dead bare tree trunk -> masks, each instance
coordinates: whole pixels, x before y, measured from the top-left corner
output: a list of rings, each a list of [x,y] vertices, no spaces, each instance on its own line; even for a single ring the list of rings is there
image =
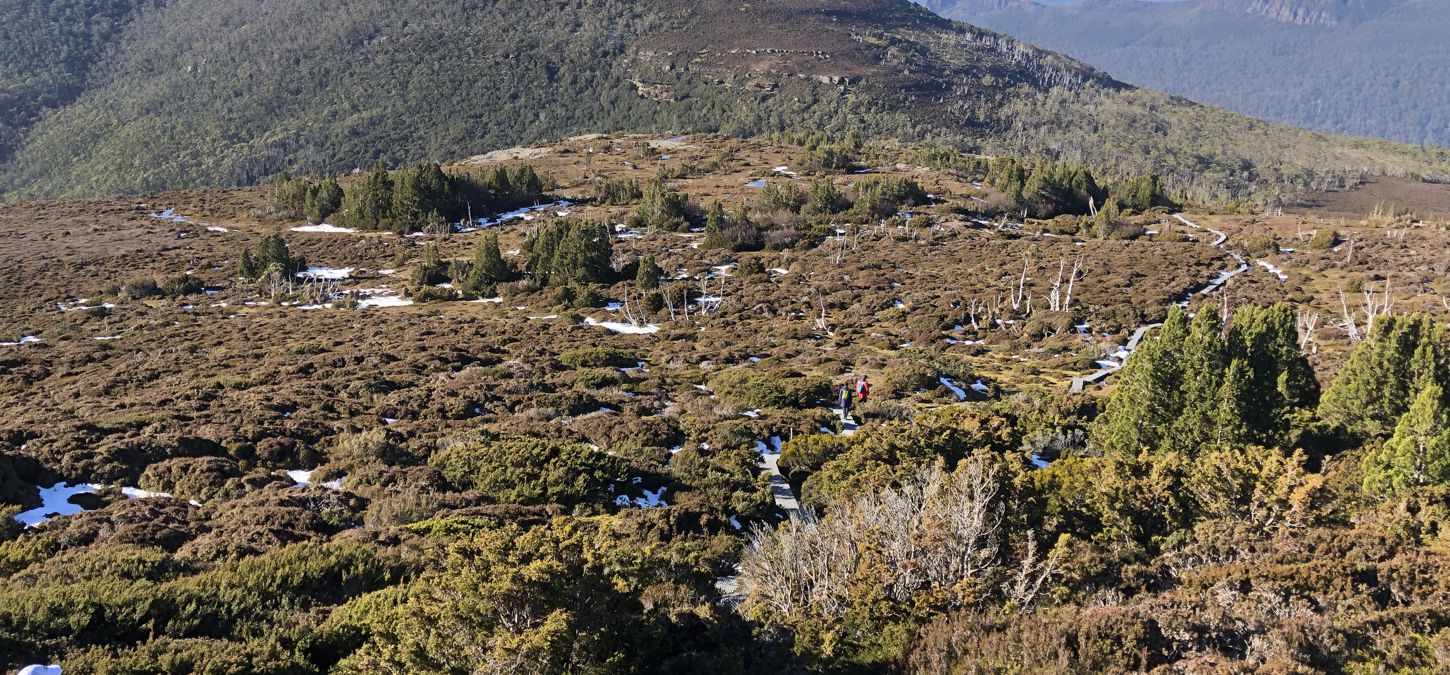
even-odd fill
[[[1061,310],[1061,298],[1063,278],[1066,270],[1066,263],[1065,258],[1060,260],[1059,274],[1051,288],[1049,295],[1049,307],[1050,311],[1056,312]]]
[[[1390,282],[1386,279],[1383,291],[1377,292],[1372,289],[1367,289],[1363,291],[1366,316],[1365,335],[1372,335],[1378,317],[1391,315],[1394,303]]]
[[[1315,346],[1314,353],[1317,353],[1317,343],[1315,339],[1320,316],[1317,312],[1311,313],[1301,311],[1298,314],[1297,320],[1300,337],[1299,346],[1302,352],[1312,342]]]
[[[1357,343],[1363,339],[1357,327],[1357,323],[1354,315],[1350,310],[1347,303],[1347,297],[1342,287],[1339,289],[1339,296],[1341,301],[1342,313],[1342,320],[1341,327],[1345,330],[1347,335],[1352,342]]]

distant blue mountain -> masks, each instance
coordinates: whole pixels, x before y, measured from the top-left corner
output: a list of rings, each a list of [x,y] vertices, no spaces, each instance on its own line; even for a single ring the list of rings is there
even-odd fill
[[[1380,137],[1410,143],[1450,146],[1450,12],[1445,0],[1186,0],[1171,2],[1130,0],[918,0],[940,14],[1006,34],[1075,57],[1132,84],[1160,89],[1257,117],[1326,132]]]

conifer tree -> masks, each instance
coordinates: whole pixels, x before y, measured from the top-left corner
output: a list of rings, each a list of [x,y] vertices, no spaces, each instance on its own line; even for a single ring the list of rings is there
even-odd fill
[[[724,229],[726,222],[726,216],[723,206],[719,201],[715,201],[707,208],[704,248],[715,249],[728,248],[728,243],[725,238]]]
[[[542,180],[532,166],[526,164],[516,169],[514,173],[509,180],[513,193],[519,197],[533,197],[541,195],[546,191]]]
[[[275,265],[280,267],[284,272],[289,274],[296,271],[300,265],[292,256],[288,246],[280,234],[274,233],[264,237],[259,243],[254,259],[256,271],[263,271]]]
[[[1119,388],[1093,427],[1093,441],[1109,452],[1134,453],[1143,450],[1195,453],[1209,445],[1253,443],[1275,446],[1285,442],[1296,412],[1310,409],[1318,400],[1318,384],[1298,345],[1293,313],[1287,304],[1267,308],[1247,307],[1237,312],[1228,339],[1223,339],[1221,325],[1211,312],[1202,312],[1190,324],[1182,311],[1174,307],[1157,336],[1145,342],[1125,365]]]
[[[1386,437],[1395,431],[1397,420],[1406,413],[1415,394],[1433,383],[1444,388],[1450,384],[1450,367],[1445,363],[1450,346],[1446,331],[1428,315],[1380,316],[1371,334],[1358,345],[1325,393],[1318,409],[1319,418],[1337,425],[1362,438]]]
[[[328,177],[320,182],[309,191],[309,195],[305,210],[306,219],[314,223],[321,223],[341,207],[344,196],[344,192],[335,177]]]
[[[500,208],[506,205],[511,205],[516,199],[515,193],[507,171],[504,167],[496,167],[489,174],[485,182],[485,188],[491,201],[492,208]]]
[[[1117,390],[1109,401],[1105,410],[1094,423],[1091,429],[1091,440],[1106,453],[1133,456],[1146,449],[1153,450],[1160,447],[1164,433],[1172,423],[1175,412],[1170,403],[1177,385],[1172,378],[1171,358],[1167,355],[1164,343],[1158,340],[1145,341],[1125,364]]]
[[[1116,199],[1110,198],[1093,219],[1093,234],[1101,239],[1109,238],[1116,231],[1121,219],[1120,209]]]
[[[280,234],[275,233],[265,236],[257,245],[255,251],[243,251],[239,257],[238,268],[238,277],[249,279],[261,278],[274,271],[284,277],[292,274],[304,268],[306,264],[302,258],[292,256],[286,243]]]
[[[730,218],[730,224],[736,227],[745,228],[751,228],[755,226],[750,214],[750,210],[745,202],[741,201]]]
[[[560,246],[569,227],[569,222],[561,219],[554,219],[539,228],[529,242],[530,256],[526,268],[527,273],[538,280],[542,284],[548,284]]]
[[[1281,444],[1288,430],[1292,412],[1297,409],[1309,409],[1318,404],[1319,388],[1311,367],[1298,346],[1297,326],[1293,308],[1285,302],[1269,307],[1244,307],[1235,312],[1228,336],[1228,342],[1231,360],[1244,362],[1251,381],[1242,393],[1249,398],[1239,404],[1245,415],[1244,422],[1251,442],[1271,446]]]
[[[1217,441],[1222,389],[1228,363],[1227,350],[1223,335],[1223,326],[1216,312],[1200,311],[1193,318],[1181,352],[1182,385],[1181,390],[1182,412],[1174,423],[1170,434],[1169,449],[1192,455],[1205,446]]]
[[[379,159],[375,164],[369,176],[358,186],[346,194],[344,201],[343,214],[346,224],[367,229],[379,229],[389,220],[393,204],[393,194],[394,182],[387,169],[383,160]]]
[[[1254,374],[1247,361],[1238,359],[1230,361],[1223,378],[1223,383],[1219,389],[1213,427],[1213,443],[1220,447],[1251,443],[1254,436],[1248,422],[1252,416],[1251,402],[1254,397]]]
[[[446,273],[447,269],[440,255],[436,243],[430,242],[424,246],[421,259],[414,276],[414,283],[419,286],[431,286],[444,282],[447,277]]]
[[[241,254],[238,266],[238,276],[245,279],[253,279],[257,278],[258,274],[256,263],[250,251],[244,250]]]
[[[812,210],[818,214],[832,214],[841,211],[844,204],[844,196],[835,183],[828,178],[819,178],[812,184],[809,196],[809,203]]]
[[[475,248],[473,262],[469,272],[468,283],[470,290],[477,292],[495,284],[508,280],[509,271],[500,251],[497,234],[489,231],[479,241]]]
[[[642,290],[653,290],[659,287],[659,279],[665,274],[656,262],[655,257],[651,254],[646,254],[639,260],[636,276],[636,285]]]
[[[560,248],[559,259],[556,263],[556,271],[564,274],[568,280],[590,283],[599,283],[608,279],[612,270],[612,245],[607,228],[603,223],[593,222],[579,222],[572,225]]]
[[[395,227],[407,232],[413,225],[421,220],[425,212],[424,198],[421,192],[416,171],[407,168],[396,172],[388,213]]]
[[[1089,201],[1101,201],[1101,191],[1095,178],[1089,169],[1084,166],[1076,166],[1070,178],[1069,183],[1077,203],[1077,212],[1087,214]]]
[[[1445,390],[1437,384],[1430,384],[1422,389],[1405,415],[1400,418],[1394,434],[1379,451],[1366,457],[1363,468],[1365,493],[1376,496],[1392,496],[1412,489],[1429,485],[1443,485],[1450,481],[1450,407],[1447,403]]]
[[[1022,201],[1032,203],[1039,217],[1047,214],[1056,204],[1053,188],[1048,172],[1049,168],[1043,165],[1039,165],[1032,170],[1026,181],[1022,191]]]
[[[546,285],[567,286],[576,283],[600,283],[608,280],[613,273],[612,262],[612,245],[606,225],[595,222],[573,222],[557,219],[542,227],[532,242],[528,271]]]

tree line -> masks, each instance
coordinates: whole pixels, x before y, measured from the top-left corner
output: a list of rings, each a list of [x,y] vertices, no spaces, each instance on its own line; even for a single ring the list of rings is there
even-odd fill
[[[540,203],[555,186],[552,177],[540,174],[528,164],[480,169],[474,172],[449,174],[436,162],[424,162],[411,167],[390,171],[383,160],[379,160],[365,177],[343,188],[334,177],[312,179],[283,175],[270,187],[269,194],[274,212],[284,219],[303,219],[317,224],[331,217],[337,224],[367,230],[383,230],[403,234],[420,231],[436,234],[451,233],[454,223]]]

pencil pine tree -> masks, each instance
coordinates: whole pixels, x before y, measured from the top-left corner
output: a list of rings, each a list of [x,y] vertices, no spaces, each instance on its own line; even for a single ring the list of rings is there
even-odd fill
[[[1387,437],[1395,431],[1397,422],[1407,411],[1416,393],[1433,384],[1446,388],[1450,383],[1450,367],[1447,363],[1450,345],[1445,329],[1426,314],[1380,317],[1370,335],[1359,344],[1324,395],[1317,411],[1321,419],[1342,427],[1352,434],[1364,438]]]
[[[1447,403],[1445,389],[1436,384],[1429,384],[1420,391],[1407,413],[1399,419],[1394,435],[1377,451],[1367,456],[1363,464],[1364,490],[1369,495],[1381,497],[1393,496],[1414,488],[1450,483],[1450,407]]]
[[[643,290],[653,290],[658,288],[660,279],[664,273],[655,260],[653,254],[646,254],[639,260],[636,276],[636,285]]]

